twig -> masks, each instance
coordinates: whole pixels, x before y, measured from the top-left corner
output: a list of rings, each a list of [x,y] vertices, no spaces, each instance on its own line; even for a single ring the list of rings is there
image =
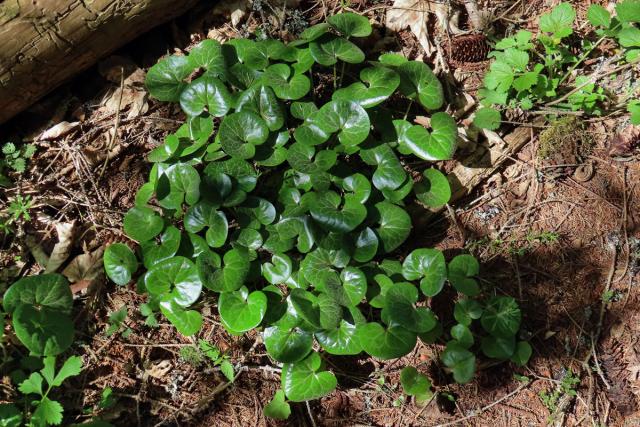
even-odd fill
[[[313,427],[317,427],[314,417],[309,404],[309,401],[305,401],[307,411]]]
[[[595,340],[591,339],[591,343],[592,353],[594,360],[597,372],[604,384],[607,389],[608,389],[612,388],[606,379],[601,369],[597,356],[594,341]]]
[[[435,425],[437,427],[443,427],[452,426],[463,422],[478,416],[495,406],[510,398],[518,393],[530,384],[530,381],[521,385],[516,389],[490,404],[483,407],[478,410],[474,411],[469,415],[459,419],[449,422],[442,424]]]
[[[120,115],[123,95],[124,89],[124,70],[121,66],[121,73],[120,92],[117,107],[114,124],[113,133],[111,136],[107,145],[106,156],[102,169],[98,178],[101,179],[105,171],[108,164],[109,158],[109,154],[116,139],[117,135],[118,128],[120,123]]]

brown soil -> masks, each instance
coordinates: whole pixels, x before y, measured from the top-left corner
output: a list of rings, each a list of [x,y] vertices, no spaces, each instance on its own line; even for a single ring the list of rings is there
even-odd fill
[[[86,368],[64,388],[63,398],[76,423],[95,415],[118,426],[354,426],[358,425],[393,426],[471,425],[475,426],[558,425],[640,425],[640,349],[636,343],[640,328],[640,295],[636,286],[640,264],[640,188],[640,163],[632,145],[625,158],[612,158],[609,153],[613,136],[625,127],[624,119],[612,118],[585,123],[585,131],[593,138],[587,155],[573,156],[578,146],[552,164],[539,160],[539,129],[532,130],[531,140],[512,160],[471,195],[455,204],[455,222],[447,212],[433,216],[425,227],[416,231],[421,243],[443,249],[448,258],[468,249],[482,264],[481,278],[485,288],[517,298],[523,310],[524,338],[529,339],[535,351],[529,364],[521,369],[507,363],[490,365],[482,360],[477,377],[467,385],[456,385],[437,362],[442,346],[419,344],[410,355],[389,363],[362,357],[330,359],[339,381],[339,389],[321,400],[292,406],[292,417],[285,423],[265,418],[262,411],[280,385],[279,373],[254,332],[238,338],[228,335],[216,319],[215,301],[209,297],[199,304],[206,321],[198,337],[211,341],[244,368],[230,387],[218,369],[208,365],[194,366],[180,357],[180,348],[197,342],[181,336],[166,322],[153,329],[145,325],[136,308],[145,300],[132,287],[118,288],[98,278],[77,291],[78,353],[83,355]],[[71,258],[115,240],[126,241],[119,224],[149,170],[143,156],[181,123],[180,109],[148,100],[148,112],[120,121],[114,147],[109,146],[116,113],[100,104],[100,97],[119,88],[119,82],[103,78],[96,67],[2,129],[4,136],[35,134],[62,120],[82,122],[65,136],[38,143],[38,154],[15,188],[0,195],[0,207],[18,192],[34,196],[33,220],[21,232],[37,237],[47,253],[55,242],[54,222],[78,222]],[[166,51],[186,46],[224,23],[187,16],[146,36],[119,52],[141,68],[152,64]],[[406,365],[414,365],[432,378],[437,397],[422,408],[402,396],[398,373]],[[25,250],[5,239],[0,256],[0,266],[14,277],[38,269],[35,264],[15,260],[16,255],[29,258]],[[575,396],[562,395],[554,411],[544,405],[540,393],[552,393],[570,369],[579,379]],[[105,336],[109,314],[125,305],[129,308],[128,335]],[[322,14],[340,3],[305,0],[299,6],[311,24],[324,18]],[[521,27],[534,28],[534,17],[551,7],[548,1],[523,2]],[[353,9],[367,12],[381,24],[386,1],[351,1]],[[409,31],[391,36],[396,44],[414,58],[422,49]],[[462,81],[469,93],[474,93],[481,81],[481,70],[471,70]],[[98,408],[103,389],[111,387],[117,402],[108,409]],[[253,14],[244,32],[262,23],[260,14]],[[578,1],[581,17],[589,2]],[[503,12],[513,2],[496,2]],[[446,303],[456,295],[438,296]],[[452,313],[439,313],[445,320]]]

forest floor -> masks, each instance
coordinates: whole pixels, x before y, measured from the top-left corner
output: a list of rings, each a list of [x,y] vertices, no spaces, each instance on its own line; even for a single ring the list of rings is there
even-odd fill
[[[166,322],[153,329],[145,325],[136,308],[144,300],[132,287],[116,287],[101,276],[103,249],[110,242],[127,240],[120,228],[125,211],[133,206],[135,193],[150,171],[143,156],[185,120],[177,107],[149,100],[143,87],[144,71],[168,51],[184,50],[205,37],[225,38],[245,35],[270,25],[268,9],[248,11],[235,30],[224,14],[210,20],[204,7],[148,33],[52,94],[3,128],[1,136],[32,140],[38,149],[27,171],[16,178],[16,186],[0,194],[0,212],[17,194],[31,199],[30,220],[20,226],[21,241],[5,237],[0,252],[0,283],[11,283],[18,276],[41,270],[31,254],[50,253],[59,241],[67,242],[64,274],[71,278],[77,308],[78,352],[84,356],[85,369],[64,391],[66,407],[73,408],[77,423],[96,414],[115,425],[244,426],[289,425],[295,426],[526,425],[640,425],[640,290],[638,286],[640,267],[640,164],[638,151],[616,156],[617,135],[627,126],[628,117],[616,116],[585,120],[579,117],[567,121],[572,130],[556,141],[552,162],[540,161],[540,136],[549,126],[531,126],[532,116],[514,117],[512,126],[499,132],[502,137],[523,126],[528,130],[527,141],[495,173],[445,211],[432,215],[414,231],[421,242],[444,250],[447,258],[468,251],[481,260],[481,279],[520,301],[524,325],[534,351],[528,366],[518,369],[507,363],[480,366],[475,379],[466,385],[455,384],[441,369],[437,357],[443,346],[419,344],[411,354],[389,363],[366,357],[343,358],[332,368],[338,377],[339,389],[324,398],[304,404],[294,404],[292,417],[285,423],[265,418],[261,411],[279,387],[279,369],[271,363],[257,334],[235,337],[224,332],[212,307],[203,307],[205,322],[199,336],[217,345],[243,372],[230,386],[219,371],[185,358],[180,348],[194,345]],[[429,61],[412,32],[384,32],[385,9],[392,1],[352,0],[349,7],[379,23],[379,38],[392,38],[408,56]],[[508,27],[535,29],[536,18],[556,4],[545,0],[491,2],[498,16],[508,10],[508,21],[495,21],[498,34]],[[423,408],[402,397],[398,372],[407,364],[423,366],[433,380],[436,397]],[[305,1],[289,14],[288,27],[317,23],[341,4],[336,0]],[[471,70],[446,71],[443,79],[474,96],[488,65],[485,60]],[[105,334],[122,306],[129,312],[116,334]],[[114,403],[103,409],[99,403],[105,389],[112,388]],[[582,19],[590,1],[573,1]]]

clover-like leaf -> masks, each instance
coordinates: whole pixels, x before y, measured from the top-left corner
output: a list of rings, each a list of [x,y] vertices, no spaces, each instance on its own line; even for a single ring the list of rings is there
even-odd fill
[[[122,286],[125,285],[131,281],[132,275],[138,268],[138,262],[133,252],[127,245],[120,243],[116,243],[108,246],[103,255],[103,259],[105,271],[108,277],[115,283]]]
[[[357,145],[364,141],[369,134],[370,130],[370,124],[369,117],[365,110],[358,104],[352,101],[346,100],[338,100],[329,102],[321,107],[314,120],[320,125],[322,129],[331,133],[338,132],[338,138],[341,143],[346,146],[352,146]]]
[[[402,270],[402,274],[406,280],[416,280],[420,279],[420,287],[422,292],[426,295],[432,297],[438,294],[442,289],[447,276],[447,268],[445,258],[441,251],[434,249],[416,249],[409,254],[403,263]]]
[[[609,11],[602,6],[598,4],[592,4],[587,11],[587,17],[590,23],[594,26],[598,27],[609,28],[611,21],[611,15]]]
[[[455,304],[454,311],[454,318],[461,324],[468,326],[470,326],[474,319],[478,319],[482,316],[483,309],[480,303],[474,300],[468,299],[462,299]]]
[[[400,76],[400,91],[407,97],[417,100],[421,105],[430,110],[436,110],[442,107],[444,100],[442,85],[429,67],[423,61],[407,61],[395,68]]]
[[[451,159],[456,149],[457,127],[454,119],[446,113],[438,112],[431,117],[431,124],[432,132],[430,133],[423,127],[419,125],[411,126],[401,138],[399,141],[402,146],[418,157],[430,161]]]
[[[295,402],[299,402],[317,399],[330,393],[337,387],[337,380],[334,374],[328,371],[322,370],[322,359],[318,353],[313,352],[305,359],[296,363],[288,363],[283,365],[281,379],[282,387],[288,399]]]
[[[364,62],[365,56],[361,49],[347,39],[327,34],[310,43],[309,49],[312,57],[318,63],[325,66],[331,66],[335,64],[340,60],[347,63],[356,64]]]
[[[353,101],[359,104],[364,108],[370,108],[378,105],[387,99],[393,94],[400,84],[400,76],[394,70],[384,67],[372,67],[363,69],[360,73],[360,79],[368,85],[361,82],[354,82],[349,86],[340,89],[334,92],[332,99],[337,100]]]
[[[206,74],[191,82],[182,92],[180,96],[180,103],[184,112],[191,116],[198,116],[206,109],[211,116],[218,117],[222,117],[226,115],[231,106],[232,100],[231,95],[224,84],[219,80],[211,75]]]
[[[452,370],[453,375],[455,382],[463,384],[468,382],[472,379],[475,372],[475,365],[476,359],[474,354],[460,345],[455,340],[447,344],[446,348],[441,355],[441,360],[446,366]]]
[[[162,313],[176,328],[182,335],[189,336],[195,335],[200,329],[202,325],[202,316],[198,311],[192,310],[186,310],[172,298],[168,298],[162,300],[159,304]]]
[[[260,324],[266,312],[267,306],[267,297],[263,292],[259,291],[249,292],[246,287],[242,287],[237,291],[221,293],[219,298],[218,307],[221,318],[225,324],[232,330],[236,332],[244,332],[254,328]]]
[[[349,37],[366,37],[370,35],[372,31],[371,25],[366,17],[352,12],[347,12],[334,15],[327,18],[328,24],[343,35]]]
[[[375,322],[366,323],[357,326],[357,337],[364,351],[370,355],[383,360],[398,358],[407,354],[415,347],[417,340],[417,334],[407,330],[399,326],[391,326],[385,329],[381,324]]]
[[[175,102],[179,101],[182,92],[187,84],[185,80],[191,73],[195,67],[185,56],[177,56],[173,55],[160,61],[148,70],[145,80],[145,85],[151,95],[161,101],[168,101]]]
[[[497,296],[492,298],[487,304],[481,317],[481,323],[484,330],[496,337],[507,337],[514,336],[520,327],[521,317],[521,312],[514,298],[502,296]]]
[[[177,256],[157,263],[145,274],[144,282],[147,290],[150,294],[160,297],[169,295],[180,307],[187,307],[192,304],[199,298],[202,287],[202,283],[198,274],[195,264],[187,258]]]
[[[308,355],[312,348],[313,338],[312,334],[296,327],[289,329],[284,329],[278,326],[273,326],[265,329],[263,335],[265,346],[269,355],[279,362],[287,363],[291,363],[299,361],[303,359]]]
[[[272,88],[278,98],[286,100],[296,100],[305,96],[309,91],[311,87],[311,83],[309,79],[306,75],[299,73],[295,73],[292,75],[290,66],[286,64],[274,64],[268,68],[264,74],[263,79],[264,83]]]
[[[279,129],[283,126],[285,119],[285,110],[276,97],[274,91],[269,86],[257,85],[251,87],[240,94],[236,102],[236,111],[250,111],[261,117],[265,122],[271,131],[275,131]]]
[[[289,417],[291,413],[291,409],[289,403],[285,399],[285,394],[283,390],[277,390],[272,400],[265,406],[263,411],[265,416],[275,419],[281,420],[285,420]]]
[[[391,252],[397,248],[406,240],[410,233],[411,229],[411,219],[405,210],[398,206],[388,202],[380,202],[375,205],[375,211],[377,215],[379,225],[375,230],[379,238],[382,243],[382,247],[386,253]]]
[[[66,314],[70,314],[73,304],[73,296],[66,278],[60,274],[48,273],[47,274],[28,276],[21,278],[10,286],[3,296],[3,308],[6,313],[11,314],[21,305],[26,305],[38,308],[46,308]]]
[[[451,329],[451,335],[454,340],[461,346],[465,348],[470,348],[474,344],[474,340],[473,335],[470,329],[466,325],[460,324],[456,324]]]
[[[367,215],[367,209],[358,201],[356,196],[348,194],[342,198],[336,193],[332,191],[328,191],[323,193],[308,193],[311,197],[308,203],[310,212],[314,220],[329,231],[344,233],[354,230],[357,226],[363,222]]]
[[[150,240],[162,232],[164,226],[164,222],[162,218],[154,212],[151,208],[143,206],[131,208],[124,217],[123,227],[126,234],[133,239],[139,242],[142,242]]]
[[[468,296],[476,296],[481,292],[476,280],[473,277],[479,273],[479,265],[477,260],[473,256],[464,254],[454,257],[449,264],[448,268],[449,274],[449,280],[456,290]]]
[[[207,202],[200,202],[195,205],[190,207],[185,214],[184,222],[184,226],[187,231],[191,233],[197,233],[206,228],[206,233],[205,235],[208,245],[214,248],[221,247],[226,242],[228,234],[228,222],[225,213],[218,210],[211,204]]]
[[[255,146],[264,143],[267,139],[269,132],[267,124],[262,118],[253,112],[245,111],[241,111],[226,116],[220,125],[218,136],[223,150],[232,157],[236,157],[242,159],[251,159],[255,154]]]

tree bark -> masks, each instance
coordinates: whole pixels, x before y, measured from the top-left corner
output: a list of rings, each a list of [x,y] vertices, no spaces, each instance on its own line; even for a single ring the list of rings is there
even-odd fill
[[[182,14],[195,4],[198,0],[3,0],[0,4],[0,124],[29,106],[75,74],[89,67],[99,59],[141,34],[156,26]]]

